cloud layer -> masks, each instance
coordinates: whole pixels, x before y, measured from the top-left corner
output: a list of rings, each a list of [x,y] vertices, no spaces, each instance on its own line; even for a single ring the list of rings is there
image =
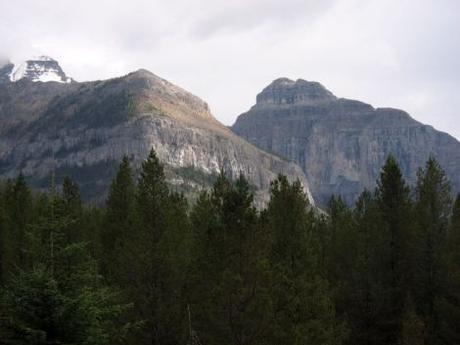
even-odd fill
[[[216,116],[224,123],[230,124],[253,104],[257,93],[272,80],[282,76],[320,81],[338,96],[359,99],[378,107],[389,106],[403,108],[417,119],[460,138],[460,122],[458,118],[460,106],[460,43],[460,2],[456,0],[282,0],[161,0],[78,0],[19,0],[0,2],[0,55],[19,60],[31,55],[46,54],[58,59],[67,73],[78,80],[101,79],[123,74],[139,68],[145,68],[189,90],[209,102]]]

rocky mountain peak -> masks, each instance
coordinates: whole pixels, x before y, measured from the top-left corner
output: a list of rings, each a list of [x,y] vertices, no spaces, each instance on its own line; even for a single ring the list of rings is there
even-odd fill
[[[35,82],[49,82],[51,81],[63,83],[68,83],[73,82],[71,78],[67,77],[58,62],[50,57],[46,56],[37,56],[17,64],[9,64],[9,81],[14,82],[25,79]],[[2,74],[0,68],[0,79]]]
[[[408,183],[414,185],[417,178],[417,172],[430,156],[436,157],[451,181],[454,193],[460,192],[460,142],[449,135],[438,131],[413,119],[405,111],[389,108],[375,108],[368,104],[355,100],[337,98],[320,84],[300,79],[296,81],[283,78],[274,81],[257,96],[257,104],[248,111],[240,115],[232,128],[239,135],[261,148],[297,162],[303,169],[309,181],[314,198],[321,205],[327,205],[331,195],[339,195],[352,205],[364,189],[373,190],[380,175],[381,168],[390,153],[395,156]]]
[[[133,168],[138,169],[153,147],[164,164],[167,180],[177,190],[194,199],[203,189],[208,189],[222,168],[231,179],[236,179],[243,172],[255,190],[257,203],[261,206],[268,200],[270,183],[280,172],[293,181],[299,178],[311,203],[313,203],[306,178],[300,167],[292,162],[263,151],[239,137],[213,117],[206,102],[187,91],[145,70],[139,70],[124,76],[100,81],[65,84],[55,83],[9,82],[8,87],[0,87],[0,175],[4,177],[14,177],[21,171],[34,187],[48,188],[51,175],[58,179],[69,175],[82,186],[82,194],[85,199],[94,202],[102,201],[122,157],[126,155],[131,159]]]
[[[286,78],[280,78],[275,80],[260,93],[257,96],[257,105],[295,105],[300,104],[304,105],[326,103],[337,100],[335,96],[321,84],[317,82],[313,82],[300,79],[296,81]]]
[[[213,124],[218,122],[213,116],[207,103],[198,97],[178,86],[160,77],[145,69],[140,69],[122,78],[132,92],[136,92],[146,110],[151,106],[162,111],[170,116],[196,125],[199,123],[209,123]]]

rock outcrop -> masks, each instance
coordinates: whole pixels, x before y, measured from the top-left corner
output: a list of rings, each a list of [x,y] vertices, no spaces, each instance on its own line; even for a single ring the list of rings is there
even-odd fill
[[[232,179],[244,173],[256,191],[257,200],[260,205],[267,200],[270,181],[280,173],[286,174],[290,179],[300,179],[311,200],[307,179],[298,165],[283,158],[264,152],[236,135],[213,117],[206,103],[192,94],[145,70],[140,70],[123,77],[102,81],[79,83],[36,83],[26,78],[13,82],[0,84],[0,176],[13,177],[21,171],[34,186],[48,188],[52,173],[58,180],[67,174],[79,182],[86,200],[101,201],[123,155],[128,155],[137,168],[153,146],[166,168],[168,181],[178,190],[192,196],[202,189],[210,186],[215,176],[222,168]]]
[[[313,196],[318,203],[324,205],[333,193],[341,195],[349,202],[353,202],[364,188],[373,189],[381,168],[389,154],[393,154],[398,160],[405,176],[412,185],[415,181],[417,169],[423,165],[430,155],[434,155],[439,161],[451,180],[455,191],[460,192],[460,143],[453,137],[414,120],[404,111],[386,108],[374,108],[370,105],[357,101],[336,97],[319,83],[302,80],[293,81],[283,78],[274,81],[257,96],[257,103],[247,112],[239,116],[232,128],[234,132],[261,148],[297,162],[307,175]]]

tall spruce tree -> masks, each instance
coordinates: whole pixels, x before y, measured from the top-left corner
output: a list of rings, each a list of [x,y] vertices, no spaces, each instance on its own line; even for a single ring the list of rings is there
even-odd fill
[[[273,307],[273,315],[274,321],[268,343],[275,344],[342,344],[344,333],[343,325],[337,320],[331,290],[327,281],[322,275],[318,259],[317,246],[312,236],[313,214],[307,209],[308,203],[300,182],[289,183],[285,176],[279,176],[271,185],[271,197],[266,214],[266,218],[270,229],[272,240],[270,259],[274,282],[271,291]]]
[[[67,214],[72,215],[75,217],[79,217],[82,209],[82,204],[81,197],[78,184],[71,179],[70,177],[66,176],[63,181],[62,188],[62,193],[63,211]]]
[[[356,255],[354,269],[346,273],[352,276],[347,315],[351,334],[348,340],[347,344],[360,344],[364,345],[377,343],[380,338],[380,331],[376,321],[379,317],[380,294],[377,286],[380,279],[380,273],[378,263],[378,251],[376,251],[380,244],[378,240],[379,227],[376,221],[379,217],[377,202],[370,192],[364,191],[357,200],[353,213],[354,223],[356,228],[355,241],[355,250],[353,251]]]
[[[3,260],[5,248],[5,233],[6,233],[5,229],[6,225],[5,202],[5,186],[3,182],[4,181],[0,181],[0,287],[1,287],[3,283],[4,273],[4,267]]]
[[[135,184],[128,156],[124,156],[114,179],[111,184],[107,200],[103,226],[100,233],[100,240],[102,252],[101,263],[103,272],[108,280],[115,284],[122,284],[122,276],[123,266],[127,264],[124,259],[122,254],[125,242],[129,235],[133,230],[133,224],[135,216]]]
[[[189,227],[180,222],[187,221],[186,206],[184,199],[170,194],[166,181],[163,167],[155,153],[152,149],[147,159],[143,162],[136,192],[135,208],[136,216],[134,230],[126,236],[126,248],[123,252],[126,270],[123,274],[125,282],[123,286],[130,300],[134,301],[135,305],[136,316],[145,322],[145,326],[136,342],[143,344],[175,344],[185,341],[186,319],[186,309],[182,296],[185,277],[185,268],[183,264],[183,255],[184,247],[187,242]]]
[[[63,198],[55,194],[51,196],[46,215],[39,219],[28,229],[27,240],[23,245],[33,265],[12,274],[5,288],[0,295],[0,302],[3,313],[0,317],[0,338],[3,344],[19,345],[72,344],[90,345],[113,344],[118,338],[122,329],[115,328],[114,319],[118,317],[124,308],[113,302],[114,294],[102,285],[94,262],[89,255],[84,243],[72,241],[68,235],[69,227],[73,222],[72,213],[62,211]]]
[[[69,225],[66,234],[69,242],[79,242],[84,240],[84,232],[82,231],[83,211],[81,197],[79,187],[77,183],[73,181],[70,177],[66,176],[63,180],[62,185],[62,194],[59,200],[59,205],[56,205],[56,212],[60,213],[72,220],[72,224]]]
[[[447,238],[447,245],[445,246],[444,261],[446,265],[446,283],[444,287],[442,296],[438,296],[435,302],[435,306],[438,312],[439,334],[436,344],[456,344],[460,343],[460,329],[458,326],[460,323],[460,195],[458,195],[455,200]]]
[[[191,293],[193,325],[203,342],[209,344],[262,344],[269,326],[270,316],[270,301],[268,291],[269,274],[267,263],[267,235],[258,224],[258,216],[253,203],[253,195],[246,179],[241,175],[235,183],[230,182],[222,171],[214,185],[211,194],[205,193],[201,195],[193,210],[191,217],[194,231],[194,242],[191,281]]]
[[[0,287],[1,287],[3,283],[4,273],[4,267],[3,260],[5,248],[5,224],[6,226],[5,219],[5,210],[4,191],[4,187],[2,183],[0,183]]]
[[[357,228],[354,223],[351,210],[340,197],[333,196],[329,202],[328,213],[330,217],[326,230],[329,237],[328,241],[327,256],[327,279],[332,282],[337,282],[335,289],[336,303],[337,310],[339,314],[346,313],[350,307],[348,299],[352,292],[353,279],[355,278],[351,272],[356,272],[358,255],[359,243]]]
[[[358,199],[353,211],[338,197],[333,197],[330,202],[328,211],[329,215],[327,226],[321,230],[329,235],[327,254],[328,264],[325,270],[330,281],[334,283],[337,315],[346,322],[349,329],[349,335],[344,343],[354,345],[375,343],[374,339],[376,330],[374,325],[376,317],[375,306],[380,297],[375,294],[375,287],[378,269],[375,264],[374,251],[377,244],[374,240],[377,231],[375,223],[378,216],[375,200],[369,192],[364,191]]]
[[[26,257],[24,249],[27,227],[33,217],[32,202],[32,197],[31,192],[25,181],[24,175],[21,172],[16,179],[7,183],[5,191],[5,232],[4,237],[8,245],[4,247],[4,255],[3,259],[4,271],[9,272],[13,272],[18,268],[25,268],[26,264]]]
[[[427,162],[425,168],[419,170],[416,191],[417,232],[416,237],[416,259],[414,293],[416,300],[417,310],[420,314],[424,323],[425,344],[438,344],[441,335],[440,322],[436,304],[438,299],[442,294],[443,286],[446,280],[444,263],[443,259],[451,209],[451,203],[450,184],[444,172],[432,156]]]
[[[382,169],[377,185],[377,200],[380,216],[378,220],[379,228],[378,240],[380,245],[375,249],[378,253],[377,264],[380,269],[380,279],[376,288],[380,296],[380,303],[377,307],[379,317],[376,322],[380,331],[376,336],[381,337],[376,342],[382,344],[396,344],[400,341],[402,330],[403,317],[405,310],[404,306],[407,298],[411,276],[410,252],[412,215],[413,209],[410,194],[410,190],[404,179],[396,159],[390,155]]]

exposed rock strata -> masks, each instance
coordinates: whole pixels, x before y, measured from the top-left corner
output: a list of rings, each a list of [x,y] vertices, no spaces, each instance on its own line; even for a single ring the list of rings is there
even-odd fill
[[[11,178],[21,171],[37,186],[46,187],[53,171],[60,178],[65,174],[71,175],[79,182],[86,197],[91,200],[101,200],[122,156],[127,154],[137,168],[153,146],[161,160],[165,163],[169,182],[180,190],[192,194],[210,186],[213,178],[222,168],[234,179],[243,172],[256,190],[258,203],[262,203],[267,200],[270,181],[279,173],[286,174],[291,180],[299,178],[308,192],[308,183],[300,167],[294,163],[262,151],[236,135],[213,117],[206,103],[192,94],[145,70],[140,70],[123,77],[104,81],[65,84],[53,83],[34,83],[27,80],[0,85],[0,174]]]
[[[373,189],[383,163],[389,154],[395,155],[399,162],[406,178],[413,184],[415,182],[417,169],[423,165],[431,154],[438,159],[450,178],[456,192],[460,192],[460,143],[453,137],[414,120],[404,111],[386,108],[374,108],[370,105],[358,101],[338,98],[318,83],[301,80],[294,81],[283,78],[274,81],[257,96],[257,103],[247,112],[239,116],[232,128],[234,132],[261,148],[295,161],[300,165],[306,174],[315,200],[324,205],[332,194],[341,194],[347,201],[352,202],[364,188]]]

